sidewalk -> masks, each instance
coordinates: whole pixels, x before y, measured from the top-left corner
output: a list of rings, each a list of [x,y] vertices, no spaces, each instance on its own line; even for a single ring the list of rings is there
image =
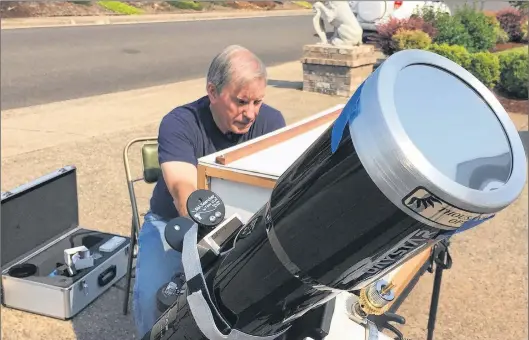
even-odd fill
[[[298,10],[281,10],[259,11],[255,10],[249,11],[240,10],[236,11],[216,11],[200,13],[151,14],[141,15],[91,16],[65,17],[42,17],[20,18],[7,18],[1,20],[1,29],[31,28],[42,27],[77,26],[96,25],[154,23],[184,21],[207,20],[222,20],[240,18],[275,17],[280,16],[290,16],[313,15],[312,10],[302,9]]]
[[[197,79],[178,83],[66,101],[37,106],[3,111],[1,119],[2,139],[1,151],[3,161],[13,156],[32,152],[66,143],[71,143],[105,134],[117,134],[121,131],[158,123],[162,117],[174,107],[196,99],[205,94],[205,79]],[[280,108],[289,122],[295,121],[309,114],[314,114],[338,103],[346,103],[346,98],[333,97],[300,91],[302,84],[302,68],[300,62],[293,62],[269,68],[269,86],[266,99],[267,104]],[[178,97],[173,96],[178,92]]]

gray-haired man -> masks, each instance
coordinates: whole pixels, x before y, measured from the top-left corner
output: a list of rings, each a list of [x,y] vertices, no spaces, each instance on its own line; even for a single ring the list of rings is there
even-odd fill
[[[146,215],[139,236],[139,249],[136,267],[136,277],[133,300],[135,321],[140,337],[150,330],[161,313],[157,309],[156,292],[164,284],[170,281],[175,274],[182,271],[181,254],[171,249],[167,244],[163,236],[166,223],[172,218],[188,215],[185,207],[188,196],[197,188],[197,159],[204,156],[263,135],[285,126],[285,120],[279,111],[263,103],[267,81],[267,71],[261,60],[247,49],[237,45],[228,47],[213,59],[207,75],[207,95],[193,102],[175,108],[162,119],[159,129],[158,141],[159,145],[159,160],[163,175],[155,186],[150,203],[150,210]]]

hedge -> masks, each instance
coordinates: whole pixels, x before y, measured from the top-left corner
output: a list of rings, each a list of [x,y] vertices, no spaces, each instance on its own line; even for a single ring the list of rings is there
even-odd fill
[[[493,15],[475,11],[466,6],[456,12],[453,16],[427,8],[415,13],[410,19],[399,20],[393,19],[388,22],[377,27],[380,36],[379,44],[384,53],[389,54],[405,49],[424,49],[445,57],[460,65],[471,73],[490,89],[498,88],[507,95],[518,98],[528,99],[529,60],[527,47],[523,47],[495,53],[488,52],[496,43],[500,43],[515,39],[527,39],[527,17],[519,16],[520,12],[512,9],[501,11]]]
[[[430,45],[432,41],[429,35],[422,31],[418,30],[410,30],[400,29],[392,38],[396,51],[399,51],[407,49],[426,49]]]
[[[431,44],[427,50],[445,57],[462,66],[463,68],[468,69],[470,66],[472,60],[471,55],[463,46],[456,45],[440,44]]]
[[[471,53],[462,46],[443,44],[431,44],[427,50],[434,53],[438,54],[451,60],[466,69],[482,82],[485,85],[490,88],[494,88],[500,79],[500,64],[498,56],[489,52],[481,52]]]
[[[468,70],[486,86],[490,88],[494,88],[498,82],[500,78],[500,64],[498,56],[495,55],[489,52],[478,52],[471,55],[471,59],[470,64]]]
[[[507,94],[517,98],[528,99],[529,60],[529,54],[527,47],[519,49],[515,49],[511,51],[503,51],[503,53],[498,53],[500,68],[501,72],[498,87]]]
[[[454,16],[454,20],[459,20],[464,27],[469,36],[468,44],[464,45],[470,52],[487,51],[496,45],[496,33],[492,24],[485,14],[483,12],[475,10],[469,6],[465,5],[457,10]]]
[[[433,42],[438,44],[459,45],[464,46],[468,51],[473,52],[485,51],[494,46],[499,39],[505,38],[505,33],[501,33],[501,28],[499,22],[495,22],[483,12],[476,11],[469,6],[465,5],[458,8],[453,15],[437,10],[430,6],[426,6],[419,10],[415,11],[412,17],[417,19],[421,19],[430,25],[435,29],[436,33],[432,38]]]

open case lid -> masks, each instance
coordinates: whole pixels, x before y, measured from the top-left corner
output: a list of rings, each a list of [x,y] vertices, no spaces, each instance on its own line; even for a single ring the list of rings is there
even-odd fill
[[[1,265],[3,270],[20,260],[32,252],[78,226],[79,219],[77,189],[76,168],[72,166],[67,166],[6,192],[1,193]]]

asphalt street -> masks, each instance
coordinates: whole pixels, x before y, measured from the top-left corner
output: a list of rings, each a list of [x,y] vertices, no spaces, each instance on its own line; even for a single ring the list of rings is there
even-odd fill
[[[301,57],[304,44],[319,41],[314,35],[311,16],[296,16],[292,17],[269,17],[261,18],[140,24],[16,29],[1,31],[1,106],[3,110],[47,103],[176,82],[204,76],[211,58],[224,47],[230,44],[241,44],[251,49],[261,57],[268,66],[295,60]],[[478,7],[483,3],[483,9],[494,10],[510,6],[507,1],[480,1]],[[447,0],[448,5],[452,8],[470,0]]]
[[[291,61],[301,58],[303,45],[319,40],[314,35],[311,16],[297,16],[203,21],[73,27],[13,29],[1,31],[1,106],[3,110],[133,89],[176,82],[205,76],[209,63],[214,55],[227,45],[240,44],[252,50],[261,57],[268,66]]]

